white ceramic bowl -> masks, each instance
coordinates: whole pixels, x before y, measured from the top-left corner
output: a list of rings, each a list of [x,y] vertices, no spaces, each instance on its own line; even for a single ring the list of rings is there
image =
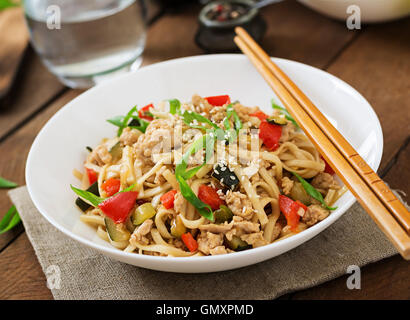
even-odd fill
[[[350,5],[355,5],[360,8],[361,16],[361,22],[368,23],[386,22],[404,17],[410,14],[410,0],[298,0],[298,1],[319,12],[328,16],[342,20],[346,20],[349,15],[346,11]]]
[[[80,221],[79,217],[81,213],[74,203],[76,196],[70,189],[70,184],[79,185],[72,173],[73,168],[81,169],[87,152],[85,146],[98,144],[101,138],[114,136],[117,129],[105,121],[112,116],[124,114],[135,104],[140,106],[174,97],[188,102],[192,94],[197,93],[204,96],[226,94],[248,106],[259,106],[267,112],[271,112],[270,101],[274,94],[244,55],[206,55],[173,60],[155,64],[92,88],[69,103],[53,116],[40,132],[33,144],[28,157],[26,169],[26,180],[29,192],[35,205],[44,217],[55,227],[83,245],[97,250],[114,259],[137,266],[163,271],[196,273],[226,270],[251,265],[284,253],[312,238],[337,220],[356,201],[348,191],[337,203],[338,208],[325,220],[294,236],[266,246],[227,255],[186,258],[157,257],[124,252],[115,248],[97,236],[95,229]],[[369,104],[358,92],[341,80],[321,70],[299,63],[282,59],[274,59],[278,64],[304,91],[368,162],[373,169],[377,169],[382,155],[383,143],[381,127],[376,115]]]

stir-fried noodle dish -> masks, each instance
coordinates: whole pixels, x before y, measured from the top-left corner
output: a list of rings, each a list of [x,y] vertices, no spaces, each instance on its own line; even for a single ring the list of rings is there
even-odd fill
[[[104,138],[98,146],[88,147],[83,171],[74,170],[74,174],[81,182],[81,188],[71,187],[78,196],[76,204],[82,211],[81,220],[95,227],[97,235],[123,251],[149,255],[182,257],[226,254],[266,245],[301,232],[326,218],[335,208],[334,203],[346,190],[336,181],[334,173],[286,110],[272,102],[272,114],[266,114],[257,107],[247,107],[225,95],[203,98],[194,94],[191,102],[183,103],[176,99],[164,101],[155,105],[151,104],[139,109],[135,106],[125,115],[106,120],[117,128],[117,135],[112,138]]]

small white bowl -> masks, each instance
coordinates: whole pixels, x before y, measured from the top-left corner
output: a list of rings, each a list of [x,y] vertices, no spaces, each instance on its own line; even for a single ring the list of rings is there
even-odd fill
[[[312,238],[337,220],[356,201],[349,191],[335,204],[339,207],[328,218],[308,229],[294,236],[263,247],[225,255],[187,258],[159,257],[124,252],[115,248],[97,236],[95,229],[80,221],[80,211],[74,203],[76,196],[70,189],[70,184],[78,185],[78,181],[72,175],[73,168],[81,169],[87,152],[85,146],[94,146],[104,137],[111,137],[115,135],[116,129],[105,120],[109,118],[126,113],[133,105],[143,106],[152,102],[156,103],[165,99],[176,98],[188,102],[192,94],[197,93],[203,96],[229,94],[231,98],[249,106],[259,106],[267,112],[271,112],[270,101],[272,97],[279,101],[245,56],[228,54],[199,56],[172,60],[145,67],[135,73],[128,74],[93,88],[84,93],[69,103],[53,116],[36,137],[29,154],[26,169],[26,180],[29,192],[35,205],[44,217],[55,227],[83,245],[97,250],[114,259],[137,266],[162,271],[195,273],[228,270],[254,264],[274,257],[294,248]],[[356,91],[346,83],[323,71],[300,63],[282,59],[273,59],[285,71],[352,144],[373,169],[377,169],[382,155],[383,143],[381,127],[376,115],[366,100]]]
[[[315,10],[321,13],[340,20],[346,20],[349,15],[346,11],[350,5],[355,5],[360,8],[361,16],[361,22],[368,23],[374,23],[390,21],[410,15],[410,0],[298,0],[298,1]]]

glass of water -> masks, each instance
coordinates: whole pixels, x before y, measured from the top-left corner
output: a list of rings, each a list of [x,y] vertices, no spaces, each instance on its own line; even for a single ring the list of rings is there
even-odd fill
[[[30,34],[32,44],[46,66],[66,85],[73,88],[87,88],[116,75],[139,67],[141,56],[145,46],[146,32],[144,18],[144,5],[143,0],[24,0],[25,15]]]

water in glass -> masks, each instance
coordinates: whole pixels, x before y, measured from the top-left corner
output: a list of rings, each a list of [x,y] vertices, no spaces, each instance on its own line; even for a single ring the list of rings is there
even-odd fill
[[[146,33],[143,18],[143,6],[141,1],[135,0],[100,0],[96,1],[84,0],[25,0],[24,4],[27,22],[33,46],[47,67],[60,78],[62,82],[71,87],[89,87],[116,74],[128,71],[130,66],[140,57],[144,49]]]

